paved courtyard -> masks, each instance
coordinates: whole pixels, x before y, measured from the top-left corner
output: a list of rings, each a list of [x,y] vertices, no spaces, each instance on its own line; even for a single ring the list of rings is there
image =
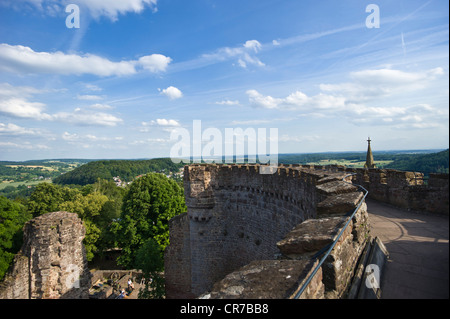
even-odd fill
[[[371,226],[371,234],[380,238],[389,252],[389,259],[383,272],[381,286],[383,299],[436,299],[449,298],[449,217],[427,213],[408,212],[373,200],[366,199]]]

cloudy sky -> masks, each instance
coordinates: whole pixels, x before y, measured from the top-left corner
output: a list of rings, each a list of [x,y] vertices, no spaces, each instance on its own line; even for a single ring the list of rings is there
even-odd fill
[[[177,127],[193,132],[193,120],[201,120],[202,130],[214,128],[224,133],[226,128],[278,128],[278,149],[280,153],[343,151],[365,151],[369,135],[374,150],[436,149],[449,147],[449,45],[448,0],[400,0],[396,1],[326,0],[68,0],[0,0],[0,160],[15,160],[65,158],[141,158],[168,157],[174,143],[169,133]],[[377,4],[379,21],[376,12],[369,4]]]

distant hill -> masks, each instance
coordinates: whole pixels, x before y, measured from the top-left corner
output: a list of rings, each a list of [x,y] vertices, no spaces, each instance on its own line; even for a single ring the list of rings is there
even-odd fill
[[[176,172],[186,164],[174,164],[170,158],[158,158],[160,159],[140,160],[94,160],[72,159],[46,160],[38,160],[22,162],[0,161],[0,168],[7,169],[7,165],[67,165],[74,162],[82,165],[53,179],[54,183],[66,185],[72,184],[79,185],[85,185],[95,183],[98,178],[112,180],[114,176],[118,176],[124,181],[130,181],[134,180],[136,176],[150,172],[158,172],[165,173]],[[427,176],[430,173],[449,173],[449,149],[442,151],[426,151],[422,150],[412,151],[382,151],[374,152],[374,159],[379,164],[383,164],[378,167],[410,171],[424,172]],[[339,164],[353,166],[365,161],[366,152],[328,152],[330,153],[288,154],[279,154],[279,163],[288,164],[308,164],[327,165],[325,161],[334,161]]]
[[[412,171],[421,172],[427,175],[430,173],[449,173],[449,149],[442,151],[427,151],[421,150],[399,151],[383,151],[373,152],[375,161],[378,167],[408,171]],[[332,163],[342,165],[349,167],[362,167],[366,159],[366,152],[339,152],[334,153],[323,153],[301,154],[279,154],[279,162],[285,164],[292,164],[296,163],[301,164],[330,165],[327,163]]]
[[[415,154],[404,154],[402,158],[395,160],[386,167],[388,168],[401,170],[408,171],[412,171],[421,172],[425,174],[434,173],[449,173],[449,150],[447,150],[435,153],[421,155]]]
[[[52,180],[57,184],[68,185],[72,184],[79,185],[86,185],[95,183],[98,178],[108,180],[113,180],[113,177],[119,176],[122,181],[133,181],[137,176],[151,172],[159,172],[164,173],[177,172],[184,164],[174,164],[170,158],[161,158],[161,159],[141,160],[108,160],[92,161],[77,168],[69,172],[59,176]]]
[[[76,163],[82,164],[87,163],[94,160],[90,159],[44,159],[42,160],[38,160],[16,161],[0,161],[0,165],[43,165],[43,166],[71,164]]]

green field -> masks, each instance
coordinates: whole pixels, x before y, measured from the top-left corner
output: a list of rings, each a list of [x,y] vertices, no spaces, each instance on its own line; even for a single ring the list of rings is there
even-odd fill
[[[352,168],[363,168],[365,163],[365,161],[350,160],[340,159],[329,159],[331,160],[325,159],[327,160],[322,160],[314,162],[308,162],[307,165],[341,165]],[[383,161],[374,161],[378,168],[379,167],[383,167],[393,162],[392,160],[385,160]]]
[[[21,185],[29,186],[36,185],[43,182],[52,183],[52,181],[50,180],[38,180],[34,181],[29,181],[11,182],[4,182],[0,183],[0,191],[8,186],[10,186],[17,187]]]

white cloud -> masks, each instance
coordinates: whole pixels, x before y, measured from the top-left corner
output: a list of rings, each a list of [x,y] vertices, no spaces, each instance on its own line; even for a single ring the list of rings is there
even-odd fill
[[[14,46],[6,44],[0,44],[0,68],[6,71],[24,73],[46,73],[67,75],[72,74],[78,75],[85,74],[92,74],[100,76],[123,75],[127,75],[136,73],[133,63],[128,61],[117,62],[113,62],[95,55],[88,55],[81,56],[73,54],[66,54],[58,51],[53,53],[43,52],[34,52],[31,48],[19,45]]]
[[[388,69],[365,70],[351,73],[350,76],[353,81],[339,84],[320,84],[320,90],[337,95],[345,96],[347,101],[357,102],[357,103],[389,96],[396,94],[411,92],[425,88],[433,80],[438,76],[443,74],[443,68],[437,68],[422,72],[406,72],[398,70]]]
[[[0,100],[0,113],[10,116],[18,118],[30,118],[38,120],[49,120],[52,118],[51,115],[42,112],[44,111],[45,104],[36,102],[30,102],[24,99],[16,97],[5,100]]]
[[[179,122],[177,120],[169,119],[158,119],[148,122],[144,122],[141,124],[145,126],[149,125],[168,126],[173,127],[177,127],[181,126]]]
[[[107,126],[112,127],[123,122],[123,120],[111,114],[100,112],[95,112],[78,108],[71,112],[60,112],[52,115],[52,119],[56,121],[60,121],[82,126]]]
[[[98,100],[102,100],[103,98],[102,96],[94,95],[77,95],[77,99],[82,100],[88,100],[93,101]]]
[[[234,126],[237,125],[251,125],[266,124],[272,122],[268,120],[251,120],[237,121],[235,120],[230,123],[230,124]]]
[[[246,68],[250,65],[261,67],[266,65],[258,59],[255,55],[257,53],[263,48],[260,42],[256,40],[248,40],[241,46],[233,48],[228,47],[220,48],[213,53],[201,55],[203,59],[213,62],[220,61],[225,61],[231,59],[236,59],[239,66]]]
[[[261,50],[262,45],[261,44],[259,41],[255,40],[248,40],[243,46],[247,49],[254,51],[256,53]]]
[[[62,135],[62,139],[66,141],[73,142],[81,142],[79,141],[85,142],[92,141],[90,142],[101,141],[119,141],[123,140],[123,137],[98,137],[94,135],[90,134],[83,135],[79,135],[75,133],[72,134],[65,131]]]
[[[48,146],[40,144],[38,144],[27,142],[19,143],[21,144],[10,142],[0,142],[0,147],[13,148],[30,150],[35,149],[50,149]]]
[[[149,7],[156,11],[157,0],[111,0],[107,1],[101,0],[66,0],[66,2],[71,3],[79,4],[88,8],[94,18],[105,16],[109,18],[114,21],[116,21],[119,14],[125,14],[129,12],[140,13],[146,8],[144,7]]]
[[[3,114],[7,116],[18,118],[30,118],[38,120],[47,120],[52,119],[50,115],[43,112],[45,108],[45,104],[37,102],[31,102],[27,99],[34,94],[42,93],[45,91],[30,87],[17,87],[13,86],[8,83],[2,83],[0,86],[0,114]]]
[[[28,97],[34,94],[42,93],[45,91],[30,87],[24,86],[20,87],[16,87],[11,85],[8,83],[0,83],[0,98],[5,97],[13,97],[11,96],[20,97]]]
[[[59,121],[83,126],[88,125],[111,126],[115,126],[123,121],[123,120],[111,114],[89,110],[89,108],[94,109],[105,109],[112,108],[108,105],[104,104],[95,104],[87,109],[76,108],[73,112],[60,112],[53,114],[49,114],[44,112],[46,106],[44,103],[36,102],[29,102],[26,98],[18,97],[22,92],[29,92],[24,96],[28,96],[35,92],[40,92],[28,87],[16,87],[4,84],[0,86],[0,114],[16,118],[22,118],[38,120]]]
[[[282,99],[276,98],[274,98],[270,96],[264,96],[257,91],[255,90],[249,90],[245,93],[249,96],[249,101],[252,106],[265,108],[269,109],[273,109],[278,108],[281,103],[282,103]]]
[[[311,111],[315,109],[335,109],[344,106],[345,100],[340,97],[336,97],[329,95],[319,94],[313,97],[309,97],[301,91],[296,91],[285,98],[275,98],[271,96],[265,96],[255,90],[249,90],[246,92],[249,97],[249,101],[252,106],[270,109],[300,110],[303,111]]]
[[[171,132],[174,128],[182,126],[181,125],[178,120],[170,119],[157,119],[147,122],[141,122],[142,126],[139,130],[140,132],[145,133],[149,132],[151,129],[149,128],[153,126],[162,127],[163,132],[164,131]]]
[[[38,129],[30,128],[25,128],[12,123],[4,124],[5,123],[0,123],[0,135],[41,135],[42,131]]]
[[[113,107],[107,104],[103,104],[97,103],[96,104],[90,105],[89,108],[94,109],[104,110],[113,109]]]
[[[390,69],[366,70],[350,73],[352,82],[333,84],[320,84],[321,93],[311,96],[297,90],[286,97],[274,97],[262,94],[256,90],[250,90],[246,91],[251,106],[260,108],[296,111],[302,115],[328,117],[345,117],[349,121],[358,125],[388,125],[398,128],[428,128],[444,125],[444,121],[448,119],[448,111],[441,110],[428,104],[409,104],[405,102],[398,104],[392,103],[393,99],[406,93],[410,96],[413,92],[432,86],[432,81],[437,79],[445,73],[441,67],[421,72],[408,72]]]
[[[278,140],[281,142],[294,142],[298,143],[307,142],[313,142],[321,139],[320,138],[320,137],[316,135],[295,136],[288,135],[286,134],[284,134],[280,136]]]
[[[410,84],[415,84],[420,81],[435,77],[437,75],[441,75],[444,73],[442,68],[438,67],[424,72],[405,72],[400,70],[386,69],[365,70],[351,73],[351,76],[354,80],[363,82],[364,83],[372,83],[386,85],[400,85],[402,86]]]
[[[181,98],[183,95],[183,94],[178,88],[171,86],[167,88],[162,90],[160,94],[166,95],[170,100],[173,100]]]
[[[153,55],[144,56],[140,58],[139,58],[138,62],[143,68],[144,69],[149,71],[153,73],[161,72],[166,70],[169,64],[172,60],[171,58],[160,54],[151,54]]]
[[[173,141],[169,139],[159,138],[148,138],[150,139],[141,140],[137,140],[130,143],[130,145],[138,145],[155,144],[165,144],[173,142]]]
[[[50,53],[48,52],[37,52],[28,47],[20,45],[10,45],[4,43],[0,45],[0,69],[9,72],[25,74],[34,73],[69,75],[77,75],[90,74],[102,77],[111,76],[120,76],[131,75],[137,73],[136,67],[140,67],[151,72],[156,72],[165,71],[171,59],[162,55],[156,54],[142,57],[137,61],[132,60],[126,61],[114,62],[96,55],[90,54],[79,55],[75,54],[67,54],[59,51]]]
[[[224,100],[216,102],[215,103],[215,104],[220,105],[226,105],[230,106],[235,105],[240,105],[240,104],[238,100],[231,101],[233,100]]]
[[[86,89],[90,90],[91,91],[102,91],[102,88],[101,88],[96,85],[87,83],[88,84],[85,84]]]
[[[104,16],[113,21],[117,20],[119,15],[123,15],[129,13],[140,13],[148,7],[152,9],[153,13],[157,11],[157,0],[76,0],[23,0],[19,1],[15,0],[1,0],[6,1],[15,8],[19,10],[23,8],[27,2],[42,12],[51,16],[55,16],[59,14],[64,14],[65,8],[68,4],[75,4],[80,6],[80,11],[88,12],[92,17],[97,19]]]

